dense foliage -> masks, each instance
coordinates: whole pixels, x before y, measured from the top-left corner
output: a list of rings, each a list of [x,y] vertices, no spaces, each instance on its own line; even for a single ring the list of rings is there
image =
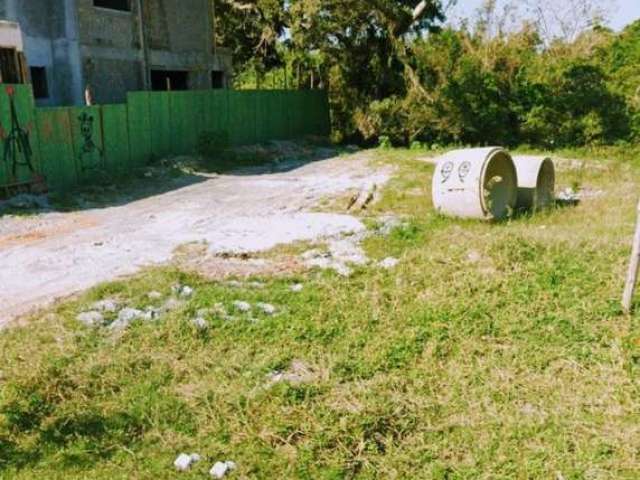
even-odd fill
[[[618,34],[595,24],[570,37],[547,40],[539,23],[523,21],[513,29],[493,28],[490,24],[496,2],[488,2],[484,15],[457,27],[441,28],[444,10],[442,1],[383,0],[368,2],[357,0],[256,0],[252,1],[218,0],[221,25],[218,41],[234,49],[238,87],[309,88],[329,88],[335,133],[340,140],[376,142],[383,136],[398,146],[419,142],[430,144],[528,144],[547,147],[613,143],[640,139],[640,21]],[[415,6],[423,6],[418,17],[413,16]]]

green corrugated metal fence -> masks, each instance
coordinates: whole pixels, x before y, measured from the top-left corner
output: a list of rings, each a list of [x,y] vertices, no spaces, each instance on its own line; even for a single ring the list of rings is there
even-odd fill
[[[189,154],[195,152],[202,132],[225,133],[233,146],[274,140],[291,139],[307,135],[328,135],[330,131],[328,100],[325,91],[240,91],[222,90],[179,92],[137,92],[128,94],[127,104],[89,107],[35,108],[31,88],[23,84],[0,89],[0,139],[4,143],[0,154],[0,193],[3,185],[27,180],[33,175],[25,165],[19,165],[14,178],[11,155],[7,155],[7,145],[15,138],[16,120],[22,132],[27,133],[32,152],[30,158],[36,171],[45,175],[49,187],[54,190],[91,182],[94,176],[104,171],[117,175],[122,175],[155,159],[175,154]],[[15,105],[16,118],[11,117],[11,97]],[[23,151],[18,151],[18,160],[22,160]]]

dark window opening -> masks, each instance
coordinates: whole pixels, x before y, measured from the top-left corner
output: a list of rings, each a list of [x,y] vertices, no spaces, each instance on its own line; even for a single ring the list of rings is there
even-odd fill
[[[109,9],[123,11],[130,11],[130,0],[94,0],[93,4],[95,7],[99,7]]]
[[[223,71],[217,71],[215,70],[211,72],[211,80],[212,88],[215,89],[220,89],[225,88],[224,79],[225,81],[225,76]]]
[[[188,72],[184,71],[158,70],[151,70],[151,78],[152,90],[157,91],[173,91],[188,90]]]
[[[21,79],[18,54],[16,49],[8,48],[0,48],[0,74],[1,76],[0,81],[3,83],[8,83],[15,84],[22,83]]]
[[[49,98],[48,84],[47,80],[46,69],[45,67],[30,67],[31,80],[33,91],[34,97],[37,99],[44,99]]]

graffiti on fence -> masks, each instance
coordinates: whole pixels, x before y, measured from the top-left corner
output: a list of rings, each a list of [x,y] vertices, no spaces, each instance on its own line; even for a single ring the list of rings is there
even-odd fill
[[[86,112],[83,112],[78,118],[80,125],[80,132],[82,139],[82,145],[80,148],[79,159],[81,170],[85,172],[90,170],[94,170],[102,166],[103,152],[101,148],[97,146],[93,139],[94,127],[94,117]]]
[[[26,166],[33,175],[35,172],[32,162],[33,152],[30,142],[29,131],[21,127],[17,113],[14,99],[15,91],[13,87],[9,86],[5,89],[8,95],[10,106],[11,127],[8,133],[3,130],[4,145],[3,160],[11,164],[11,172],[14,179],[16,179],[18,166]]]

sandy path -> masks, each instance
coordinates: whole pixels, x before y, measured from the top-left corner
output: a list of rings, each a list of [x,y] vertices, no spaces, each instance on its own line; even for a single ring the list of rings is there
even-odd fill
[[[239,251],[264,251],[282,243],[312,239],[365,228],[358,220],[347,215],[310,212],[319,199],[362,188],[371,183],[383,184],[388,178],[389,170],[373,170],[366,152],[346,158],[335,158],[309,163],[284,173],[247,172],[243,175],[228,175],[205,179],[201,182],[120,206],[69,213],[50,213],[24,218],[0,218],[0,324],[58,299],[120,276],[134,273],[144,266],[167,262],[176,247],[187,242],[207,241],[212,252]]]

